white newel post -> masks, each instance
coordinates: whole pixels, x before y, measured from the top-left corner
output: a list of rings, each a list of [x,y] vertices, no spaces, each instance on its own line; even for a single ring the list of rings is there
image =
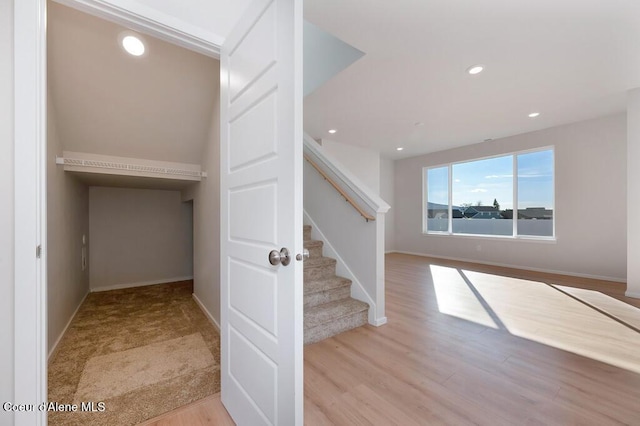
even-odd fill
[[[385,324],[387,321],[385,310],[385,236],[385,212],[378,212],[376,215],[376,269],[376,306],[375,325],[378,326]]]
[[[627,287],[626,296],[640,298],[640,223],[637,219],[637,213],[640,208],[640,87],[628,92],[627,105],[627,224]]]

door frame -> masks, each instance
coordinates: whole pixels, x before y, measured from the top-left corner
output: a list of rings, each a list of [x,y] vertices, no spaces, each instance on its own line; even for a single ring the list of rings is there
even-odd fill
[[[37,404],[47,401],[47,203],[46,197],[47,187],[46,159],[47,151],[47,67],[46,0],[20,0],[14,2],[14,210],[15,217],[14,234],[14,402],[20,404]],[[59,3],[212,57],[218,58],[223,39],[212,34],[203,39],[202,29],[134,2],[121,0],[54,0]],[[16,412],[14,420],[17,424],[47,425],[46,411],[36,411]]]

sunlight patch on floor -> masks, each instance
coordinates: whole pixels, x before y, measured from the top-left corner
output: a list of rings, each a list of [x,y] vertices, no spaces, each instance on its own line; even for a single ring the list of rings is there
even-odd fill
[[[460,274],[457,269],[434,265],[430,265],[430,269],[434,285],[438,308],[441,313],[453,316],[486,326],[491,328],[498,329],[499,327],[486,310]]]
[[[635,328],[640,330],[640,310],[636,307],[621,301],[605,294],[596,291],[578,288],[556,285],[553,286],[579,299],[584,302],[613,316]]]
[[[503,328],[513,335],[570,352],[635,372],[640,374],[640,333],[544,283],[506,277],[447,267],[431,266],[433,281],[440,312],[493,328]],[[631,317],[640,318],[640,310],[622,302],[607,300],[607,296],[587,289],[574,292],[584,297],[588,296],[594,302],[611,306]]]

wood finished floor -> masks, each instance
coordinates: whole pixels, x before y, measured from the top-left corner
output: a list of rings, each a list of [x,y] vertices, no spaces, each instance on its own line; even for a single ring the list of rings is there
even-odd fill
[[[305,423],[311,425],[599,425],[640,425],[640,334],[634,326],[640,324],[640,311],[628,305],[640,306],[639,300],[624,298],[624,284],[447,261],[407,255],[387,254],[386,295],[388,324],[381,327],[366,326],[305,347]],[[156,425],[209,424],[227,424],[230,420],[219,399],[183,408],[197,411],[192,422],[165,417]],[[571,288],[596,290],[605,294],[575,291]],[[612,319],[619,314],[623,321]]]
[[[220,399],[220,393],[218,393],[185,406],[184,406],[142,423],[138,426],[198,426],[203,425],[230,426],[234,426],[235,424],[228,414]]]

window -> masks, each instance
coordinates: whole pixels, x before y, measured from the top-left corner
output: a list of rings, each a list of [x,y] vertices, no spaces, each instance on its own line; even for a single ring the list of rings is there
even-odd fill
[[[542,150],[519,153],[446,165],[424,169],[424,186],[426,203],[424,207],[424,232],[444,234],[540,238],[554,238],[554,150],[548,148]]]
[[[517,154],[517,170],[518,202],[517,231],[518,235],[553,237],[554,233],[554,167],[553,150]]]
[[[425,174],[426,179],[427,197],[427,231],[448,232],[449,228],[449,223],[448,219],[449,213],[449,171],[447,167],[441,167],[427,170]]]
[[[502,216],[501,211],[513,205],[513,156],[502,156],[493,158],[454,164],[452,166],[453,179],[452,184],[452,203],[461,213],[461,219],[453,221],[453,233],[459,234],[501,235],[508,236],[513,235],[513,220]]]

